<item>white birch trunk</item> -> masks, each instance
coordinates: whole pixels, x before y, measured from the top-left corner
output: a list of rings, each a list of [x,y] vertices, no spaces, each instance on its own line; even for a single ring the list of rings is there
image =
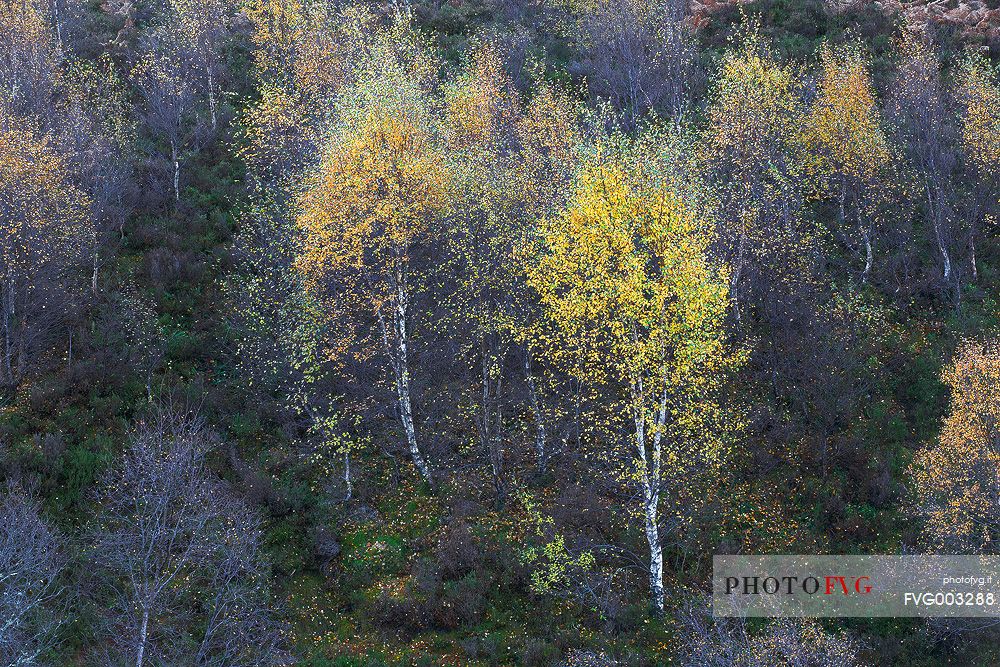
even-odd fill
[[[969,245],[972,277],[972,281],[975,282],[978,280],[978,273],[976,259],[975,236],[976,229],[974,225],[970,235]]]
[[[353,490],[353,486],[351,472],[350,452],[345,452],[345,464],[344,479],[346,487],[345,502],[352,500]]]
[[[871,234],[869,229],[864,228],[862,232],[862,236],[865,248],[865,267],[863,272],[862,281],[867,282],[869,276],[873,266],[873,252],[871,240]]]
[[[136,660],[136,667],[142,667],[144,659],[144,654],[146,649],[148,634],[149,610],[144,607],[143,612],[142,621],[140,631],[140,640]]]
[[[650,591],[650,601],[657,614],[662,615],[665,605],[663,582],[663,557],[658,521],[658,509],[660,493],[660,449],[662,445],[662,429],[666,415],[666,405],[665,396],[658,415],[652,440],[651,451],[647,450],[647,441],[644,404],[644,387],[641,379],[633,382],[632,392],[634,404],[633,411],[635,426],[636,447],[642,491],[644,530],[649,548],[649,558],[648,571]]]
[[[524,359],[524,370],[529,393],[529,399],[536,427],[535,441],[536,459],[536,466],[539,473],[544,473],[547,463],[546,444],[547,436],[545,422],[541,409],[536,384],[531,369],[531,352],[526,349]]]
[[[665,605],[665,599],[663,585],[663,566],[662,547],[658,527],[658,492],[647,481],[644,491],[644,510],[645,532],[650,551],[649,570],[649,579],[651,603],[658,614],[663,614]]]
[[[931,186],[926,186],[928,202],[932,216],[936,240],[941,254],[944,266],[943,277],[946,282],[950,279],[952,270],[950,256],[944,242],[941,217],[941,197],[939,192],[937,203],[931,191]]]
[[[53,4],[54,22],[57,34],[57,43],[58,43],[60,52],[64,52],[64,43],[62,31],[62,20],[60,15],[59,0],[55,0]]]
[[[217,111],[214,74],[211,65],[206,66],[208,86],[208,98],[210,109],[211,125],[213,132],[217,129]]]
[[[945,245],[943,240],[940,222],[936,220],[935,223],[935,231],[939,248],[941,253],[944,265],[944,280],[947,281],[950,279],[952,270],[950,256]]]
[[[175,201],[179,202],[180,200],[179,186],[180,176],[180,166],[177,146],[176,141],[172,140],[171,143],[171,155],[174,169],[173,178],[173,185],[175,196]]]
[[[400,417],[407,441],[412,459],[422,476],[428,484],[433,484],[430,469],[420,451],[416,435],[413,417],[408,362],[408,336],[406,324],[406,313],[408,301],[406,292],[401,281],[398,281],[395,309],[395,321],[397,344],[397,359],[396,386],[400,412]]]

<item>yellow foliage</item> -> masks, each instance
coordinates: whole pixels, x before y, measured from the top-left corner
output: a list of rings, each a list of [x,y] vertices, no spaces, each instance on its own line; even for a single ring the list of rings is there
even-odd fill
[[[476,144],[496,148],[501,139],[502,130],[511,128],[518,118],[518,101],[511,82],[503,68],[503,63],[497,48],[488,42],[473,53],[469,65],[445,90],[445,109],[452,147],[461,149]]]
[[[93,243],[94,231],[88,216],[89,200],[70,182],[71,171],[66,161],[52,149],[46,141],[37,139],[28,131],[5,127],[4,119],[0,117],[0,196],[3,202],[3,214],[0,218],[0,247],[2,251],[2,262],[7,274],[13,276],[21,272],[31,273],[48,262],[71,262],[79,253],[81,248]]]
[[[24,49],[40,49],[47,48],[51,41],[51,35],[47,26],[44,11],[40,4],[33,2],[21,0],[0,0],[0,25],[4,25],[4,42],[17,43]]]
[[[0,366],[0,381],[15,385],[22,375],[27,358],[44,339],[32,338],[33,317],[45,318],[46,303],[32,309],[38,291],[66,288],[69,270],[94,247],[95,234],[88,198],[72,184],[70,165],[45,142],[21,127],[17,128],[0,112],[0,305],[3,312],[0,318],[4,353]]]
[[[963,103],[961,119],[962,144],[969,161],[982,174],[990,178],[994,178],[1000,175],[1000,83],[995,69],[986,58],[980,55],[973,55],[966,58],[959,69],[957,80],[960,99]]]
[[[808,173],[826,187],[845,180],[866,183],[876,178],[890,165],[892,157],[882,124],[867,61],[856,46],[836,48],[825,45],[821,50],[822,73],[818,85],[817,98],[806,116],[803,131],[804,162]]]
[[[1000,524],[997,519],[1000,508],[1000,423],[1000,349],[995,345],[966,344],[958,352],[955,359],[941,377],[951,390],[951,408],[936,443],[918,452],[910,469],[916,500],[916,511],[926,520],[925,536],[931,548],[948,553],[997,553],[997,540],[1000,536]]]
[[[303,233],[302,249],[297,264],[314,288],[332,277],[347,283],[375,312],[397,297],[396,291],[406,288],[410,248],[431,234],[433,221],[449,209],[450,177],[425,112],[419,104],[375,106],[360,110],[331,140],[321,164],[299,198],[298,226]]]
[[[522,165],[516,175],[519,200],[527,203],[529,209],[541,216],[555,214],[569,195],[571,181],[580,164],[580,148],[583,143],[583,130],[580,122],[581,110],[568,92],[550,84],[542,84],[535,92],[518,122],[515,130],[521,149]]]
[[[289,161],[296,160],[303,144],[316,141],[316,129],[311,125],[303,122],[302,114],[303,104],[302,97],[282,87],[265,84],[261,87],[259,99],[247,109],[243,118],[244,142],[239,151],[240,155],[249,163],[260,170],[275,169]]]
[[[722,253],[732,272],[731,295],[734,312],[739,322],[745,285],[753,272],[767,271],[771,281],[786,280],[801,281],[809,272],[811,237],[802,227],[799,212],[801,182],[799,166],[794,158],[804,112],[798,73],[793,67],[780,65],[771,53],[757,26],[751,25],[723,56],[721,65],[711,84],[705,123],[697,147],[698,161],[716,184],[721,222],[719,233]]]
[[[46,18],[46,9],[41,3],[28,0],[0,0],[0,88],[0,106],[9,101],[19,102],[22,96],[30,93],[33,86],[51,79],[58,63],[58,54]]]
[[[244,0],[243,9],[252,26],[252,36],[255,46],[254,57],[258,76],[265,85],[286,87],[313,103],[321,102],[348,82],[358,53],[369,44],[377,43],[384,30],[377,28],[374,16],[364,10],[353,8],[338,10],[330,4],[297,0]],[[400,31],[395,25],[390,31]]]
[[[759,28],[754,28],[747,33],[738,47],[725,51],[720,70],[713,83],[708,114],[708,130],[703,150],[709,161],[715,156],[731,155],[740,162],[739,168],[748,171],[757,171],[775,149],[791,146],[801,126],[802,106],[800,98],[800,83],[793,67],[779,65],[769,53],[759,32]]]
[[[589,386],[625,386],[630,392],[623,409],[648,425],[649,438],[666,440],[662,463],[674,472],[693,462],[696,445],[708,459],[718,459],[721,443],[711,425],[719,412],[711,396],[727,373],[740,359],[727,346],[723,323],[728,302],[726,270],[710,261],[709,248],[713,241],[712,225],[668,180],[639,165],[613,159],[600,159],[585,167],[566,211],[542,223],[540,257],[526,266],[528,284],[537,292],[549,329],[540,343],[552,359]],[[660,459],[637,473],[658,476]],[[625,450],[634,451],[633,442]]]

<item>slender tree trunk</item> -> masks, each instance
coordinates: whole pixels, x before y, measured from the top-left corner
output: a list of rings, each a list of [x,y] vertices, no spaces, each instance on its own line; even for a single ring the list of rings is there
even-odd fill
[[[64,44],[62,30],[62,20],[60,15],[59,0],[54,0],[53,5],[53,11],[54,15],[53,20],[57,34],[57,41],[60,51],[64,51]]]
[[[140,640],[135,663],[136,667],[142,667],[144,659],[144,654],[146,649],[148,638],[148,632],[149,612],[148,608],[143,607],[142,621],[140,629]]]
[[[547,465],[546,443],[547,437],[544,416],[541,410],[537,388],[531,368],[531,351],[526,348],[524,356],[524,369],[529,395],[529,399],[536,427],[535,441],[536,459],[536,466],[539,473],[544,473]]]
[[[173,175],[173,185],[175,196],[175,201],[179,202],[180,200],[179,184],[180,180],[180,167],[178,151],[176,140],[171,140],[171,156],[174,170]]]
[[[931,215],[937,244],[944,264],[943,277],[946,282],[950,279],[952,270],[950,256],[944,242],[942,214],[941,208],[942,204],[942,197],[940,192],[932,193],[931,185],[927,185],[926,188]]]
[[[935,224],[935,231],[939,248],[941,253],[944,265],[943,277],[946,282],[950,279],[952,270],[950,257],[943,240],[941,226],[940,222],[936,221]]]
[[[862,236],[865,248],[865,266],[862,277],[862,282],[867,282],[869,276],[873,265],[873,252],[871,240],[871,234],[869,229],[863,227],[862,232]]]
[[[208,96],[210,111],[211,125],[213,132],[217,130],[217,110],[214,75],[212,65],[206,66],[208,86]]]
[[[430,469],[419,449],[413,418],[408,360],[408,336],[406,322],[406,315],[408,300],[403,281],[398,282],[394,317],[395,321],[397,348],[397,359],[396,386],[401,420],[413,462],[422,476],[429,485],[433,484]]]
[[[494,364],[497,356],[486,336],[482,336],[480,344],[482,358],[481,365],[482,381],[481,396],[480,432],[481,446],[489,463],[498,507],[502,507],[506,496],[503,477],[503,453],[501,443],[502,416],[498,402],[502,380],[498,372],[494,374]]]
[[[976,255],[975,238],[977,230],[976,220],[972,220],[969,238],[969,246],[972,281],[975,282],[978,280],[978,273]]]
[[[352,499],[353,491],[353,485],[351,473],[351,469],[350,452],[346,450],[344,456],[345,460],[344,479],[346,487],[346,492],[344,500],[346,503]]]
[[[650,552],[648,570],[650,593],[650,601],[657,615],[663,615],[665,604],[663,582],[663,565],[662,546],[659,532],[658,511],[660,490],[659,485],[659,451],[661,439],[661,429],[665,408],[661,412],[661,416],[656,425],[652,454],[647,451],[645,414],[644,413],[644,386],[642,380],[636,380],[632,385],[633,415],[635,427],[635,444],[643,495],[643,508],[644,530]]]
[[[7,320],[8,324],[6,328],[9,335],[7,340],[6,361],[9,383],[13,386],[18,385],[27,362],[27,338],[23,329],[23,322],[17,322],[18,313],[15,301],[16,288],[13,267],[8,270],[7,291]]]
[[[856,191],[853,198],[856,224],[862,238],[865,254],[865,263],[862,275],[862,282],[867,282],[873,267],[872,229],[863,218],[861,204],[859,200],[860,194]],[[838,219],[840,230],[846,230],[846,224],[848,189],[846,180],[841,183],[839,195],[839,204]],[[846,232],[840,232],[846,236]]]
[[[656,613],[662,616],[665,606],[665,600],[663,584],[663,563],[662,548],[658,525],[658,491],[654,489],[650,483],[646,481],[644,491],[644,512],[645,532],[650,551],[649,570],[649,577],[651,601]]]

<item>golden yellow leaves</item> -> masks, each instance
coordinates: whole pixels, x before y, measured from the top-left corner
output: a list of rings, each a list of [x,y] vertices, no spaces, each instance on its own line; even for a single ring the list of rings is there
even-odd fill
[[[256,47],[254,55],[259,75],[270,78],[289,72],[292,65],[296,46],[303,38],[308,24],[305,4],[297,0],[244,0],[243,11],[253,27],[252,38]]]
[[[799,268],[807,265],[806,252],[811,241],[801,228],[801,170],[794,156],[805,110],[797,69],[779,64],[774,58],[756,26],[751,26],[724,55],[720,69],[712,81],[706,118],[697,147],[698,162],[717,184],[714,190],[719,199],[719,210],[725,221],[719,228],[725,257],[733,269],[732,295],[734,310],[739,320],[746,273],[769,266],[783,270],[786,266],[799,265],[787,274],[797,278],[808,274]],[[780,263],[770,259],[781,254]]]
[[[998,536],[997,499],[1000,488],[1000,404],[1000,351],[995,344],[987,345],[968,343],[959,350],[953,363],[944,371],[942,378],[952,391],[951,410],[944,423],[938,442],[919,452],[910,468],[915,494],[917,512],[926,519],[925,537],[933,549],[949,552],[971,551],[996,553]]]
[[[51,311],[45,302],[32,315],[31,304],[37,291],[64,287],[69,270],[80,262],[95,244],[95,229],[89,213],[90,203],[86,196],[72,184],[70,166],[44,141],[36,138],[23,128],[5,129],[9,122],[0,117],[0,283],[6,315],[2,321],[3,336],[9,345],[20,346],[20,354],[12,359],[10,348],[0,371],[0,379],[16,384],[25,369],[23,365],[37,342],[32,340],[33,332],[44,331],[45,318]]]
[[[259,100],[247,109],[242,120],[245,141],[239,150],[241,157],[260,172],[272,171],[279,174],[284,166],[297,163],[301,160],[302,146],[315,140],[316,128],[302,122],[302,105],[301,98],[283,87],[267,84],[261,87]]]
[[[14,35],[23,45],[36,48],[44,48],[51,38],[40,6],[32,2],[13,2],[5,0],[0,3],[0,25],[4,25],[4,32],[9,35]]]
[[[496,149],[501,141],[501,131],[515,123],[518,116],[517,109],[518,101],[512,84],[503,69],[503,63],[499,53],[494,45],[486,44],[473,54],[468,68],[447,87],[445,93],[445,112],[448,120],[450,144],[459,150],[476,144]]]
[[[350,227],[357,226],[361,236],[369,236],[377,225],[384,234],[376,241],[405,246],[423,233],[435,211],[442,210],[446,203],[446,173],[426,131],[402,118],[396,118],[375,112],[358,132],[332,150],[325,159],[316,188],[307,192],[302,201],[304,210],[300,220],[308,231],[332,230],[334,223],[347,234]]]
[[[665,480],[686,480],[681,486],[690,490],[712,475],[725,455],[727,440],[717,393],[728,373],[743,359],[728,346],[724,319],[729,304],[727,272],[710,257],[714,229],[696,194],[678,186],[685,180],[677,146],[657,145],[658,141],[677,142],[677,136],[656,134],[634,142],[624,139],[595,146],[595,156],[583,165],[566,209],[540,223],[537,258],[530,258],[525,266],[528,286],[536,293],[542,315],[533,329],[532,347],[543,351],[551,364],[579,382],[586,392],[599,392],[601,408],[587,415],[586,438],[598,446],[597,455],[616,481],[628,488],[644,489],[646,502],[629,506],[634,516],[656,517]],[[622,426],[631,423],[629,436],[623,435]]]
[[[4,259],[8,262],[26,258],[9,248],[8,243],[25,244],[42,242],[46,254],[54,252],[70,241],[93,241],[93,228],[87,216],[89,203],[88,198],[71,183],[69,164],[43,140],[36,139],[30,132],[23,129],[4,129],[6,124],[0,118],[0,192],[5,203],[5,211],[0,223],[0,232],[7,248]]]
[[[970,54],[961,62],[957,78],[958,95],[963,107],[961,117],[962,144],[968,160],[979,173],[988,178],[996,178],[1000,173],[1000,84],[996,70],[986,58],[981,55]]]
[[[541,259],[527,267],[529,285],[537,291],[546,318],[552,322],[558,343],[551,352],[556,359],[580,354],[575,363],[586,381],[632,383],[642,380],[653,397],[668,389],[697,386],[702,372],[719,370],[729,359],[723,344],[722,322],[727,303],[725,274],[708,259],[708,248],[712,240],[711,228],[679,195],[649,173],[627,171],[613,160],[585,166],[567,211],[546,221],[541,231]]]
[[[708,127],[704,151],[709,155],[733,153],[744,155],[762,155],[768,152],[768,145],[785,146],[794,140],[801,124],[802,109],[799,78],[793,67],[780,65],[771,55],[757,28],[749,31],[737,48],[730,49],[724,54],[719,73],[714,80],[708,115]],[[744,165],[748,169],[757,168],[755,161]]]
[[[54,36],[50,31],[46,14],[47,7],[40,2],[29,0],[0,0],[0,81],[0,107],[13,103],[15,109],[25,104],[32,105],[44,101],[36,98],[41,90],[49,86],[59,59]]]
[[[822,72],[819,80],[817,98],[806,116],[802,133],[803,160],[808,174],[817,178],[823,183],[845,179],[863,183],[871,181],[888,167],[892,159],[887,137],[884,132],[867,61],[857,46],[834,48],[827,45],[821,49]]]
[[[289,166],[301,164],[307,149],[315,144],[319,134],[318,120],[343,86],[349,82],[359,48],[360,36],[375,31],[371,17],[364,12],[349,10],[339,13],[328,5],[303,3],[298,0],[245,0],[243,9],[252,26],[252,38],[255,44],[254,58],[260,87],[260,98],[250,105],[243,118],[247,141],[244,154],[261,173],[271,172],[271,176],[280,176]]]
[[[449,204],[450,176],[421,108],[379,108],[364,109],[333,138],[320,167],[300,196],[298,224],[304,235],[298,266],[315,286],[321,279],[337,276],[358,288],[376,309],[395,295],[389,289],[400,289],[399,279],[409,268],[410,247],[430,234],[433,220],[445,213]]]
[[[41,5],[34,2],[7,0],[0,0],[0,25],[4,26],[5,41],[19,42],[22,48],[35,49],[45,49],[50,45],[51,37]]]

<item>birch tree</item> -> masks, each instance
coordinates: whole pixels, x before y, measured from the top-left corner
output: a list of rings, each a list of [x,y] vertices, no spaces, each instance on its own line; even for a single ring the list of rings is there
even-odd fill
[[[656,0],[652,2],[635,0],[599,0],[583,19],[581,43],[584,48],[584,60],[579,66],[587,78],[591,92],[599,98],[608,99],[621,114],[627,127],[635,129],[642,118],[655,114],[676,120],[687,108],[693,88],[697,83],[696,51],[688,20],[689,4],[684,0]]]
[[[682,609],[678,620],[680,645],[677,656],[682,667],[834,667],[861,667],[866,664],[861,657],[864,642],[846,632],[834,632],[826,629],[814,619],[772,619],[762,626],[755,626],[748,618],[712,618],[710,602],[700,599]]]
[[[182,163],[193,141],[197,127],[196,93],[191,71],[180,47],[182,40],[175,27],[170,24],[153,28],[144,40],[141,59],[132,71],[132,77],[143,99],[145,125],[168,146],[172,178],[172,187],[175,201],[180,201]]]
[[[1000,458],[1000,399],[996,391],[1000,378],[1000,351],[995,344],[966,343],[958,351],[953,361],[941,376],[951,391],[950,409],[937,440],[917,453],[909,470],[913,492],[913,512],[924,520],[924,538],[930,550],[940,553],[1000,553],[1000,501],[1000,476],[997,471]]]
[[[297,247],[294,224],[285,217],[283,207],[260,203],[247,212],[234,248],[238,269],[224,284],[231,306],[228,321],[235,334],[234,364],[251,390],[277,399],[289,418],[308,433],[306,461],[317,473],[317,487],[328,491],[338,474],[343,481],[343,501],[351,500],[354,481],[352,458],[358,450],[359,440],[349,435],[336,406],[342,397],[336,386],[343,368],[340,359],[331,359],[325,346],[331,338],[331,320],[314,293],[306,288],[302,274],[293,268]]]
[[[447,227],[448,268],[457,277],[444,298],[460,330],[451,334],[469,351],[471,392],[468,398],[483,458],[487,463],[499,503],[506,497],[510,471],[517,459],[510,447],[516,425],[529,415],[534,429],[525,438],[534,445],[535,471],[544,472],[556,449],[555,438],[566,439],[567,421],[555,398],[553,370],[537,359],[542,352],[532,332],[538,317],[538,305],[531,290],[525,289],[523,266],[525,241],[536,235],[539,221],[561,209],[570,195],[573,175],[578,166],[583,134],[580,109],[566,92],[542,82],[531,99],[522,100],[505,69],[501,46],[488,41],[473,50],[465,69],[445,86],[444,104],[447,145],[457,184],[455,211]]]
[[[995,220],[1000,210],[1000,197],[997,193],[1000,188],[1000,75],[987,59],[980,54],[969,54],[960,63],[957,79],[957,97],[960,104],[960,133],[962,154],[973,176],[973,204],[969,219],[968,239],[970,264],[973,281],[978,278],[976,251],[976,241],[983,220]]]
[[[176,25],[184,56],[191,61],[193,68],[202,80],[204,93],[207,99],[212,130],[216,130],[218,123],[218,106],[221,87],[223,41],[227,33],[234,9],[226,0],[171,0],[169,10],[171,14],[168,20]]]
[[[649,547],[648,572],[651,605],[660,613],[664,610],[662,508],[664,491],[698,466],[719,461],[724,445],[712,423],[718,409],[712,394],[737,359],[726,343],[723,325],[727,304],[726,269],[713,264],[707,253],[713,237],[710,224],[684,196],[682,186],[653,165],[600,159],[584,168],[567,210],[544,223],[539,258],[527,267],[529,285],[538,292],[545,318],[551,323],[553,344],[547,351],[584,382],[602,389],[603,396],[619,390],[622,396],[609,414],[625,415],[629,423],[611,424],[607,455],[623,484],[635,492],[636,504],[626,509],[639,519]]]
[[[728,265],[733,316],[739,325],[743,315],[743,305],[756,281],[771,281],[776,254],[782,264],[789,262],[799,241],[798,219],[802,201],[798,164],[794,159],[796,138],[802,125],[803,108],[800,82],[794,66],[779,64],[761,35],[759,26],[750,25],[724,54],[718,71],[710,84],[706,121],[699,147],[702,162],[718,187],[720,214],[719,242]]]
[[[76,293],[73,270],[90,256],[95,238],[87,197],[72,183],[71,170],[66,160],[54,150],[50,142],[36,137],[22,125],[15,130],[14,119],[0,115],[0,296],[2,343],[0,362],[0,384],[8,389],[16,389],[33,362],[36,354],[50,350],[59,325],[64,319]]]
[[[107,474],[99,495],[101,513],[94,541],[94,563],[111,601],[107,627],[115,663],[132,665],[187,664],[202,666],[272,665],[285,664],[267,590],[266,565],[260,558],[260,520],[235,498],[208,471],[204,462],[212,441],[199,418],[161,406],[136,426],[128,448],[116,467]]]
[[[359,65],[356,85],[342,95],[337,105],[337,119],[318,169],[308,180],[299,199],[298,225],[303,235],[302,251],[297,263],[311,289],[321,298],[331,317],[347,314],[357,324],[371,317],[396,397],[396,410],[411,458],[424,480],[432,483],[431,468],[421,450],[415,422],[411,373],[412,309],[420,278],[415,256],[440,232],[435,226],[449,210],[450,176],[440,149],[427,91],[434,74],[433,64],[415,34],[404,25],[394,26],[384,36],[385,44]],[[372,354],[370,349],[353,351],[363,356]]]
[[[516,132],[518,151],[512,158],[517,166],[511,172],[508,192],[510,212],[520,218],[516,225],[525,234],[520,238],[512,238],[515,262],[519,267],[531,256],[524,251],[531,246],[523,241],[536,237],[540,221],[556,215],[564,209],[573,192],[573,184],[585,151],[584,111],[569,92],[550,83],[539,82],[517,123]],[[566,391],[565,377],[555,368],[545,363],[538,303],[532,290],[513,289],[511,321],[514,338],[523,352],[522,364],[529,404],[535,428],[534,440],[537,470],[544,473],[550,459],[558,453],[578,428],[577,409],[566,406],[578,404],[578,391]],[[506,227],[500,234],[510,234],[510,229]]]
[[[483,460],[487,463],[498,503],[503,503],[508,490],[509,428],[519,408],[517,392],[528,378],[529,403],[536,412],[535,450],[538,468],[545,466],[545,424],[537,418],[537,391],[530,385],[530,351],[521,348],[516,333],[525,294],[522,273],[518,270],[517,251],[533,222],[522,185],[523,154],[519,142],[519,128],[524,121],[521,100],[505,70],[499,46],[488,42],[473,52],[465,70],[445,87],[445,120],[449,153],[458,184],[456,210],[447,230],[448,268],[457,278],[445,298],[457,331],[448,332],[457,340],[466,341],[462,349],[468,350],[469,402]],[[522,379],[520,359],[527,369]]]
[[[925,212],[940,263],[942,279],[946,285],[957,285],[951,249],[955,211],[953,174],[956,164],[956,156],[953,148],[954,128],[950,122],[937,56],[932,47],[913,35],[904,35],[898,42],[897,48],[900,56],[899,69],[891,89],[889,113],[898,140],[903,146],[910,165],[916,176],[916,186],[924,205]]]
[[[837,205],[837,231],[850,248],[855,237],[846,226],[852,224],[863,247],[864,265],[862,281],[868,280],[874,264],[874,237],[877,226],[877,203],[893,160],[875,97],[868,64],[858,46],[832,48],[826,44],[821,51],[822,70],[818,84],[817,97],[805,118],[803,137],[805,169],[815,180],[819,192],[833,199]]]
[[[471,336],[478,339],[478,370],[471,375],[478,377],[479,394],[471,399],[480,448],[489,466],[498,502],[504,498],[504,414],[503,399],[507,344],[502,301],[512,287],[503,270],[512,268],[505,238],[497,236],[496,232],[513,231],[513,225],[490,225],[495,200],[491,199],[495,187],[504,181],[505,170],[498,164],[516,117],[518,105],[495,48],[487,46],[474,55],[466,70],[446,90],[446,113],[449,147],[461,171],[462,191],[469,193],[469,207],[461,206],[466,213],[449,228],[450,258],[458,275],[467,275],[454,292],[452,310],[469,325]]]
[[[68,610],[63,607],[60,579],[65,563],[62,538],[42,517],[38,503],[17,490],[11,488],[0,494],[0,660],[5,666],[30,667],[45,664],[42,655],[58,641],[56,630],[68,620]]]
[[[4,26],[0,38],[0,106],[21,114],[33,114],[47,111],[51,100],[59,57],[47,23],[45,7],[38,3],[21,0],[1,0],[0,5],[0,26]]]
[[[130,204],[130,184],[133,173],[135,149],[135,124],[132,117],[133,113],[123,81],[110,57],[104,57],[96,62],[73,61],[67,65],[62,82],[63,96],[59,105],[62,118],[58,134],[61,150],[72,156],[71,164],[75,179],[89,196],[91,207],[90,215],[97,239],[93,249],[91,281],[91,291],[96,294],[100,267],[108,261],[115,239],[123,235]]]

